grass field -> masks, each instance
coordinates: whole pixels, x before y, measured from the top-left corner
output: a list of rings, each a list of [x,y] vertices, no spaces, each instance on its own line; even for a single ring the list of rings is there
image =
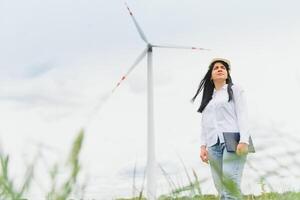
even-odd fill
[[[291,192],[281,193],[283,194],[273,192],[271,193],[266,193],[258,196],[250,195],[245,195],[243,198],[243,200],[300,200],[300,192]],[[186,196],[180,197],[171,197],[162,195],[162,196],[159,197],[158,200],[219,200],[217,196],[213,195],[201,195],[203,196],[198,195],[191,197]],[[142,197],[143,198],[137,197],[133,198],[119,198],[115,200],[146,200],[146,198]]]
[[[45,192],[43,200],[86,200],[84,197],[85,189],[86,185],[78,182],[78,176],[81,171],[81,166],[79,157],[84,137],[84,133],[82,129],[74,140],[68,157],[63,168],[59,163],[55,163],[50,167],[49,176],[50,187]],[[2,153],[0,155],[0,200],[36,200],[34,199],[26,199],[27,193],[30,190],[34,175],[35,167],[38,159],[34,159],[26,168],[26,172],[24,175],[22,184],[16,184],[15,180],[9,175],[10,167],[9,156]],[[189,174],[184,162],[181,160],[185,171],[186,177],[189,181],[188,185],[183,187],[175,184],[174,180],[172,180],[170,176],[162,166],[159,166],[168,183],[170,191],[168,194],[159,196],[157,200],[218,200],[219,198],[214,195],[205,195],[202,193],[201,182],[195,170],[192,170],[192,178]],[[300,200],[300,191],[280,193],[266,191],[265,186],[264,178],[261,178],[260,186],[261,188],[261,194],[257,196],[253,195],[244,195],[243,200]],[[113,200],[146,200],[144,190],[144,185],[142,185],[140,191],[137,193],[133,193],[132,198],[116,198]],[[224,180],[224,186],[234,193],[236,190],[230,181]],[[62,171],[66,172],[66,176],[60,177],[58,171]],[[134,184],[135,175],[135,171],[134,169],[133,180]],[[135,184],[134,188],[138,188]],[[188,196],[184,196],[187,194],[191,194]]]

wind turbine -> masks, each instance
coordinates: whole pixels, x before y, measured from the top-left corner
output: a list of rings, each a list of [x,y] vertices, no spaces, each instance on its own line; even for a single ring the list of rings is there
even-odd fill
[[[152,61],[153,59],[152,54],[153,48],[171,48],[180,49],[203,50],[210,50],[208,49],[194,47],[169,45],[159,45],[153,44],[149,42],[134,16],[129,7],[126,3],[125,3],[130,15],[139,34],[141,38],[146,44],[146,48],[142,52],[137,58],[133,64],[129,69],[125,75],[120,80],[112,91],[113,93],[117,88],[127,77],[147,54],[147,116],[148,114],[147,121],[147,166],[146,170],[147,174],[147,198],[150,200],[156,200],[156,170],[155,147],[154,123],[154,117],[153,94],[153,70]]]

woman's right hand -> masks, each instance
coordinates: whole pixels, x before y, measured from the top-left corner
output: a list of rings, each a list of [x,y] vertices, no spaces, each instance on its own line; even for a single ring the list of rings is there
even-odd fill
[[[206,146],[201,146],[201,148],[200,157],[202,161],[208,164],[208,152]]]

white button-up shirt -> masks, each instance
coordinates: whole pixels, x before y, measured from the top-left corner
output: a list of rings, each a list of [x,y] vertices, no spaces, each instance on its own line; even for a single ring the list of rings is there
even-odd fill
[[[235,85],[232,85],[233,97],[232,101],[228,102],[229,96],[227,90],[228,84],[226,84],[219,90],[214,89],[212,98],[205,108],[202,113],[202,120],[201,145],[211,146],[217,143],[219,137],[220,143],[224,142],[223,132],[240,132],[240,142],[249,144],[249,135],[248,117],[246,103],[245,94],[244,90],[239,87]]]

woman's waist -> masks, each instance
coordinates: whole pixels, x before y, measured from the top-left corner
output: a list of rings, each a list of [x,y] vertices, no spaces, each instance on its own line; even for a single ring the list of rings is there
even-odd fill
[[[219,131],[224,132],[232,132],[239,131],[239,128],[237,123],[219,123],[215,124],[207,124],[204,126],[203,127],[206,131],[211,132]]]

